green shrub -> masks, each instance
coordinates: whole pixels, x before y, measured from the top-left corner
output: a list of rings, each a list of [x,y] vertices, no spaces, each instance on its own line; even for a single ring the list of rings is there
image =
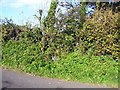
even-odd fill
[[[113,87],[117,87],[118,81],[118,62],[107,56],[106,56],[82,55],[80,51],[78,51],[78,50],[68,54],[65,54],[59,58],[58,57],[56,62],[52,62],[49,58],[47,62],[44,57],[48,54],[49,54],[49,49],[46,53],[42,53],[39,49],[39,47],[38,45],[33,43],[34,44],[29,43],[31,44],[21,41],[23,42],[15,42],[14,40],[10,40],[7,44],[5,44],[2,50],[3,54],[2,55],[2,60],[0,63],[0,65],[6,66],[10,68],[18,69],[28,73],[32,73],[36,75],[45,76],[55,78],[60,78],[68,80],[72,80],[82,82],[95,83],[108,85]]]
[[[84,23],[84,15],[85,3],[83,3],[83,12],[81,12],[82,18],[83,16],[82,22],[78,27],[74,26],[76,22],[72,16],[69,18],[65,20],[68,25],[66,31],[60,32],[55,28],[54,29],[55,20],[56,22],[55,11],[57,6],[57,2],[52,2],[51,5],[48,15],[45,19],[44,22],[45,27],[46,25],[45,35],[42,34],[42,30],[38,28],[29,29],[31,28],[26,25],[27,29],[19,35],[20,39],[20,40],[16,41],[10,38],[13,38],[13,36],[9,37],[9,33],[8,28],[12,30],[14,30],[13,29],[12,25],[8,26],[4,24],[3,29],[4,27],[3,34],[3,39],[9,42],[3,43],[2,56],[2,62],[0,63],[4,66],[11,67],[16,69],[17,68],[26,72],[31,73],[37,74],[41,76],[46,76],[55,78],[55,77],[59,78],[63,78],[69,80],[74,80],[82,82],[103,83],[103,84],[112,85],[116,87],[118,83],[118,62],[114,59],[119,60],[120,50],[120,30],[119,28],[120,24],[120,20],[118,16],[119,13],[113,13],[109,10],[103,11],[96,11],[94,15],[90,18],[86,18],[86,20]],[[14,32],[10,32],[11,34]],[[73,23],[73,25],[70,24]],[[78,29],[81,28],[83,29]],[[112,56],[113,58],[110,57]]]
[[[3,29],[1,30],[2,32],[2,42],[6,42],[10,40],[10,39],[19,40],[19,35],[22,31],[19,27],[18,25],[17,27],[17,25],[13,23],[12,19],[8,20],[6,17],[5,21],[4,19],[1,25],[1,28],[0,29]]]
[[[108,10],[105,11],[96,11],[92,18],[87,18],[83,28],[80,32],[81,45],[81,48],[85,49],[82,51],[87,51],[91,48],[92,49],[94,54],[97,55],[112,55],[113,58],[119,58],[120,54],[120,38],[119,40],[120,36],[120,32],[119,25],[120,27],[119,21],[120,19],[118,15],[120,14],[118,13],[112,13],[112,11]]]
[[[29,29],[23,32],[19,35],[20,40],[18,41],[23,41],[21,40],[28,42],[35,43],[39,43],[41,41],[42,37],[42,33],[40,29],[38,28],[34,28],[30,30],[31,29]]]

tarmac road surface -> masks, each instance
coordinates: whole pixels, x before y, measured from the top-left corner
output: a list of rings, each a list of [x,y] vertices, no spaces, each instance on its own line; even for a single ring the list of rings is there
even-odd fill
[[[92,85],[83,83],[73,82],[63,80],[55,79],[46,78],[37,76],[34,76],[20,72],[11,70],[3,70],[2,68],[2,88],[109,88],[105,86],[96,85]]]

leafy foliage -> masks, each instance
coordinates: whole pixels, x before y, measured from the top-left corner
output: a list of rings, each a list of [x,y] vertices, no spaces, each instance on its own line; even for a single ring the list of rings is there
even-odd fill
[[[19,29],[18,26],[13,23],[12,19],[8,20],[6,17],[6,19],[2,21],[2,29],[1,27],[2,31],[1,29],[2,33],[2,40],[3,42],[6,41],[10,40],[12,37],[14,40],[18,40],[19,39],[18,34],[23,31]]]
[[[104,9],[96,10],[95,14],[90,17],[85,17],[85,7],[87,3],[83,2],[80,7],[78,3],[75,7],[71,4],[67,3],[69,10],[65,14],[57,13],[58,15],[57,17],[56,13],[58,2],[57,0],[51,3],[49,11],[47,17],[42,21],[42,10],[39,10],[40,16],[36,16],[39,21],[40,27],[31,27],[31,24],[28,23],[24,26],[20,26],[13,24],[12,20],[7,20],[2,23],[2,36],[3,46],[2,53],[3,51],[1,65],[13,68],[22,70],[29,73],[33,73],[38,75],[51,77],[62,78],[69,80],[73,80],[85,82],[96,83],[101,83],[117,87],[118,81],[118,64],[120,53],[120,49],[119,51],[120,45],[120,23],[119,12],[113,12],[109,9],[103,10]],[[71,10],[69,7],[72,7]]]
[[[60,78],[64,79],[77,81],[82,82],[86,82],[100,84],[105,84],[109,86],[109,85],[113,87],[117,87],[118,81],[118,62],[114,61],[111,57],[103,56],[85,55],[83,56],[79,50],[77,50],[71,53],[64,55],[56,61],[57,62],[47,61],[43,57],[47,54],[40,52],[40,50],[38,44],[28,44],[28,43],[23,41],[19,42],[16,42],[12,40],[10,40],[3,48],[2,53],[3,51],[2,58],[3,59],[2,62],[0,64],[2,64],[4,68],[4,66],[8,66],[12,68],[17,69],[24,71],[28,73],[31,73],[35,75],[45,76],[55,78]]]
[[[96,11],[92,19],[88,18],[87,18],[85,23],[84,26],[83,30],[81,30],[80,34],[81,42],[84,44],[80,46],[86,50],[84,51],[88,51],[88,49],[92,48],[94,54],[97,55],[111,55],[115,58],[118,58],[120,54],[120,49],[119,51],[120,46],[119,45],[120,41],[119,37],[120,35],[119,18],[118,13],[114,13],[114,14],[109,10],[105,11]]]

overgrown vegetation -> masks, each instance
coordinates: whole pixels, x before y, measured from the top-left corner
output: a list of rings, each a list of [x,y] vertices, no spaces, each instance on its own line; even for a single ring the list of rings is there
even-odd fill
[[[33,44],[22,41],[22,43],[20,42],[16,42],[12,40],[11,40],[3,47],[2,51],[3,55],[1,64],[3,67],[6,66],[14,69],[18,69],[28,73],[31,73],[37,75],[49,77],[54,78],[59,78],[68,80],[72,80],[82,82],[84,82],[98,84],[109,85],[107,86],[117,87],[118,81],[118,62],[117,62],[110,57],[104,56],[96,56],[92,55],[92,56],[88,54],[83,56],[79,50],[77,50],[73,52],[66,55],[65,56],[63,51],[63,55],[55,62],[51,61],[52,60],[46,61],[45,62],[44,56],[47,54],[45,53],[40,52],[38,44]]]
[[[56,12],[59,2],[54,0],[51,4],[47,17],[43,21],[42,16],[42,10],[39,10],[40,16],[35,16],[39,19],[40,27],[36,27],[30,28],[32,27],[28,25],[22,26],[15,25],[12,21],[7,19],[2,23],[2,27],[0,31],[2,31],[2,61],[0,64],[4,67],[10,67],[16,69],[22,70],[26,72],[31,73],[42,76],[46,76],[54,78],[61,78],[65,79],[70,80],[93,83],[102,84],[108,85],[113,87],[117,87],[118,83],[118,63],[120,59],[120,23],[119,12],[113,12],[109,7],[104,10],[102,9],[97,9],[94,14],[90,17],[85,17],[85,9],[86,3],[82,3],[82,6],[74,6],[76,7],[71,6],[72,8],[66,12],[68,15],[59,12],[59,13]]]
[[[105,11],[96,11],[92,18],[87,18],[85,24],[84,22],[84,27],[81,31],[80,35],[81,41],[83,44],[81,45],[81,49],[82,48],[87,51],[87,50],[91,49],[93,53],[93,54],[98,55],[111,55],[113,58],[118,59],[120,55],[120,36],[119,38],[120,34],[120,25],[118,21],[120,19],[118,15],[118,13],[114,13],[113,15],[112,11],[107,10]]]

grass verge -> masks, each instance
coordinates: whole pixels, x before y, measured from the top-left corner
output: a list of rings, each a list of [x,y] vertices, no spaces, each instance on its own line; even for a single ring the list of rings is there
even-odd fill
[[[18,42],[9,41],[8,43],[3,46],[2,51],[2,60],[0,63],[1,66],[4,67],[21,70],[22,71],[36,75],[53,78],[58,78],[67,80],[72,81],[77,81],[79,82],[97,84],[106,85],[110,87],[118,87],[118,62],[107,56],[97,56],[83,55],[78,51],[72,52],[65,56],[65,55],[60,58],[58,58],[58,60],[54,62],[52,60],[44,61],[44,54],[39,52],[39,46],[36,44],[29,44]]]

